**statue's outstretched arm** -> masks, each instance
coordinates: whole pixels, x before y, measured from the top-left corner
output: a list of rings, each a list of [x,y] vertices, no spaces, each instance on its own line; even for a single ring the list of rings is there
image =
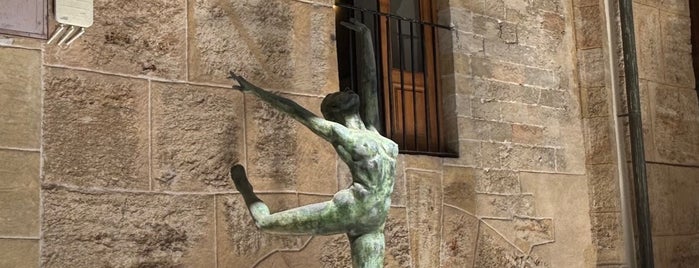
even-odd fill
[[[360,40],[357,45],[359,60],[359,92],[362,109],[361,116],[367,128],[373,128],[376,130],[380,129],[378,94],[377,71],[371,31],[366,26],[352,17],[351,23],[345,22],[341,22],[342,25],[357,32]]]
[[[256,86],[231,71],[229,78],[237,81],[240,85],[232,87],[243,92],[250,92],[271,105],[275,108],[289,115],[307,127],[317,135],[329,141],[333,140],[332,130],[334,123],[326,120],[318,116],[299,105],[295,102],[287,98],[274,94]]]

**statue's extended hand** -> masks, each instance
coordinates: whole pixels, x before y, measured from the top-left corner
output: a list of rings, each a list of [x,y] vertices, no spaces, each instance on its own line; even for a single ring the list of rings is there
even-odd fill
[[[365,25],[360,22],[354,18],[350,18],[350,22],[352,23],[344,22],[345,21],[339,23],[342,23],[340,24],[348,28],[357,32],[363,33],[366,32],[370,32],[369,28]]]
[[[233,71],[229,71],[229,75],[228,78],[237,81],[239,85],[233,85],[232,88],[235,89],[239,90],[243,92],[250,91],[254,89],[254,86],[242,77],[238,75],[236,75]]]

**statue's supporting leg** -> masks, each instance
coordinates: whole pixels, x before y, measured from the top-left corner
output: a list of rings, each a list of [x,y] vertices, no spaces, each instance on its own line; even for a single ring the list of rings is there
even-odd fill
[[[383,230],[376,230],[378,231],[357,236],[348,236],[350,242],[353,266],[355,268],[378,268],[383,267],[385,243],[384,238]]]
[[[312,204],[292,209],[271,214],[268,207],[254,194],[253,189],[246,176],[244,168],[240,164],[231,168],[231,175],[236,187],[243,197],[248,208],[258,228],[264,232],[282,234],[298,235],[331,234],[347,233],[354,225],[354,220],[350,218],[350,214],[348,211],[339,209],[333,201]]]

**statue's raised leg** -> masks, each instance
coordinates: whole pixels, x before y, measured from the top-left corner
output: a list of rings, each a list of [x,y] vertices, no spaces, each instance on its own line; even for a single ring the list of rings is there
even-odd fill
[[[313,235],[317,234],[324,235],[346,233],[351,229],[354,223],[350,213],[339,208],[334,201],[330,201],[312,204],[292,209],[271,214],[268,207],[254,194],[253,189],[246,176],[244,168],[240,165],[236,165],[231,168],[231,176],[236,187],[243,197],[248,208],[258,228],[264,232],[280,234],[301,235]]]

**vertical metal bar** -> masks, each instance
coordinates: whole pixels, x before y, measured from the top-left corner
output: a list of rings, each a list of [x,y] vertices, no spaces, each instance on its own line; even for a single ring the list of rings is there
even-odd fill
[[[349,50],[350,57],[349,55],[350,79],[350,90],[357,92],[355,83],[356,77],[356,69],[355,71],[356,66],[355,45],[356,47],[355,40],[355,35],[354,31],[349,30],[349,41],[350,45]],[[352,10],[349,12],[352,12],[351,17],[355,17],[357,10]],[[345,89],[341,89],[341,91],[343,90]]]
[[[439,112],[440,108],[441,97],[440,93],[438,77],[438,72],[436,60],[438,55],[436,46],[437,46],[436,40],[437,40],[436,30],[437,30],[434,26],[431,32],[432,36],[431,41],[432,39],[432,53],[433,65],[432,63],[433,71],[433,76],[432,74],[434,84],[435,100],[436,125],[437,131],[437,150],[440,151],[442,150],[441,137],[442,137],[441,128],[441,116]]]
[[[389,137],[394,138],[396,125],[395,114],[395,105],[393,84],[392,77],[392,59],[391,38],[390,21],[390,17],[386,16],[386,43],[387,52],[386,71],[388,78],[389,107],[390,115],[391,133]]]
[[[427,47],[424,41],[424,36],[427,31],[424,30],[429,26],[424,25],[421,27],[423,36],[423,42],[420,42],[423,52],[422,68],[424,85],[424,96],[426,116],[427,135],[427,151],[431,151],[432,144],[431,141],[431,111],[429,103],[430,94],[429,93],[431,89],[427,74],[427,70],[428,70],[426,58],[427,53]]]
[[[381,90],[384,84],[382,78],[383,62],[382,64],[381,57],[382,52],[381,50],[380,25],[380,16],[377,14],[372,14],[373,19],[373,30],[374,42],[373,42],[375,54],[376,73],[377,88],[373,90],[377,90],[378,101],[381,108],[379,112],[381,123],[376,125],[380,126],[379,132],[386,134],[382,129],[384,128],[385,124],[385,103],[384,101],[386,97],[383,90]]]
[[[417,107],[416,94],[415,71],[415,64],[414,41],[413,43],[414,37],[414,29],[413,22],[410,22],[410,51],[411,67],[412,89],[413,116],[413,126],[414,126],[413,130],[414,138],[415,150],[419,150],[418,141],[418,132],[417,125],[418,121],[417,116]]]
[[[401,106],[402,116],[402,142],[407,150],[407,141],[406,134],[407,130],[406,128],[405,97],[405,89],[404,72],[405,68],[404,59],[404,52],[402,26],[402,20],[397,20],[398,32],[399,53],[400,77],[400,88],[402,104]]]
[[[632,161],[634,180],[636,212],[636,221],[638,233],[638,244],[637,257],[639,260],[638,264],[644,268],[650,268],[654,267],[654,259],[652,245],[652,235],[651,230],[645,155],[640,102],[640,96],[637,58],[634,29],[632,0],[620,0],[619,3],[621,28],[622,34],[625,74],[629,114],[629,125],[631,140]]]

